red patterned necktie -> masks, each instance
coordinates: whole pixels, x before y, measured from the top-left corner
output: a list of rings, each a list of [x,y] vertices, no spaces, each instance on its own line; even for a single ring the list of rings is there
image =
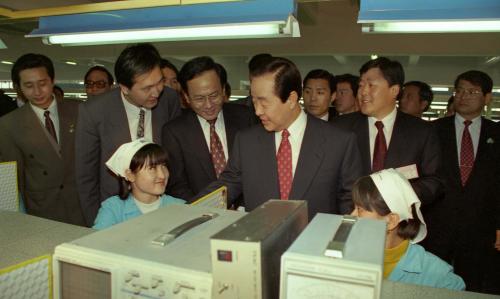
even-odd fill
[[[218,135],[215,130],[215,123],[217,119],[207,121],[210,125],[210,148],[211,156],[215,172],[218,179],[220,174],[224,169],[226,165],[226,160],[223,149],[222,144]]]
[[[280,196],[281,200],[288,200],[291,189],[292,181],[293,177],[292,172],[292,158],[291,145],[288,139],[290,135],[287,129],[282,131],[282,137],[277,156],[278,174],[279,178]]]
[[[47,130],[52,137],[57,144],[58,142],[57,136],[53,122],[50,117],[50,111],[46,110],[45,110],[44,114],[45,120],[45,126]]]
[[[469,131],[469,127],[472,123],[469,119],[463,122],[465,126],[463,131],[460,152],[460,170],[462,186],[466,186],[465,185],[468,179],[472,170],[474,162],[474,150],[471,136]]]
[[[144,109],[140,109],[139,119],[137,131],[137,139],[142,138],[144,137],[145,115],[145,111]]]
[[[384,169],[384,165],[385,159],[387,152],[387,147],[386,142],[385,135],[383,131],[384,126],[382,122],[381,121],[377,121],[376,120],[375,125],[377,128],[378,132],[375,139],[374,152],[373,157],[372,172],[376,172]]]

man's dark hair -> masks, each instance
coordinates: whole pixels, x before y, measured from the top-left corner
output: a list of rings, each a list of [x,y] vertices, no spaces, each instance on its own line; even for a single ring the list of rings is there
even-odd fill
[[[428,110],[432,102],[433,98],[433,94],[431,86],[430,87],[427,83],[420,81],[410,81],[404,84],[405,89],[408,86],[414,86],[418,88],[419,88],[419,95],[420,101],[426,101],[427,103],[426,107],[425,107],[424,111]]]
[[[129,46],[122,51],[115,64],[114,70],[117,83],[119,83],[131,89],[134,84],[134,78],[152,71],[155,68],[160,66],[161,58],[156,48],[152,44],[147,43],[138,44]]]
[[[44,55],[40,54],[29,53],[24,55],[23,55],[17,59],[13,66],[11,70],[11,78],[14,86],[20,86],[20,72],[24,70],[42,67],[46,69],[47,73],[53,82],[55,76],[54,67],[51,59]]]
[[[331,94],[332,92],[333,94],[336,90],[336,77],[331,73],[326,70],[320,69],[314,69],[309,72],[306,76],[303,81],[304,88],[308,80],[313,79],[322,79],[326,80],[329,84]]]
[[[274,74],[274,94],[279,97],[283,103],[287,101],[291,92],[295,91],[300,99],[302,95],[302,82],[300,73],[295,64],[286,58],[278,57],[270,57],[266,59],[263,59],[256,69],[255,69],[250,73],[250,77],[253,78],[267,74]]]
[[[362,75],[371,69],[375,68],[379,68],[385,80],[388,82],[389,86],[398,85],[400,89],[399,93],[395,100],[399,100],[402,94],[403,86],[405,80],[404,71],[401,63],[395,60],[391,60],[385,57],[380,57],[378,58],[367,62],[360,68],[360,75]]]
[[[94,71],[99,71],[105,73],[108,79],[108,83],[109,85],[113,85],[114,81],[114,79],[112,75],[105,67],[98,65],[91,67],[86,73],[84,77],[84,81],[86,82],[88,78],[89,75]]]
[[[464,80],[469,82],[474,85],[479,86],[480,86],[482,91],[484,95],[492,92],[493,82],[490,76],[487,74],[481,71],[474,70],[470,70],[461,74],[456,78],[454,83],[454,87],[457,88],[460,80]]]
[[[211,58],[207,56],[200,56],[202,57],[197,57],[190,60],[184,64],[179,73],[178,80],[183,90],[186,94],[188,93],[187,82],[207,71],[215,71],[219,79],[222,88],[224,88],[227,80],[227,75],[224,76],[223,71],[220,65]]]
[[[255,55],[249,60],[248,65],[248,69],[250,74],[251,74],[253,69],[254,71],[258,66],[260,62],[260,61],[268,59],[272,57],[272,55],[267,53],[261,53]]]
[[[359,77],[351,74],[346,73],[346,74],[339,75],[335,77],[337,84],[342,83],[347,83],[349,84],[351,89],[355,98],[357,95],[358,90],[359,86]]]
[[[173,70],[177,77],[179,74],[179,72],[176,66],[168,60],[163,58],[162,58],[160,62],[160,67],[161,69],[168,68],[172,70]]]

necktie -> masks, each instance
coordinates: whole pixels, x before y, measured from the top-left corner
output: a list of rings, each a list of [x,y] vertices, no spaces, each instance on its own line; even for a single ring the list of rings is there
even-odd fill
[[[384,164],[387,151],[387,148],[385,136],[383,130],[384,126],[382,122],[381,121],[377,121],[376,120],[375,125],[377,128],[378,132],[376,136],[375,141],[374,152],[373,157],[372,172],[376,172],[381,170],[384,169]]]
[[[137,131],[137,137],[138,139],[144,137],[144,131],[145,115],[145,111],[144,109],[140,109],[139,119]]]
[[[287,129],[282,131],[282,137],[280,145],[278,150],[277,157],[278,172],[280,192],[280,198],[283,200],[287,200],[289,196],[291,189],[292,181],[293,177],[292,172],[292,160],[291,145],[288,139],[290,135]]]
[[[210,148],[211,156],[215,172],[218,179],[220,174],[224,169],[226,165],[226,160],[223,149],[222,144],[218,135],[215,130],[215,125],[216,119],[208,121],[210,125]]]
[[[460,155],[460,167],[461,181],[464,187],[469,177],[473,167],[474,161],[474,151],[471,136],[469,131],[469,127],[472,122],[469,119],[463,122],[465,126],[463,132],[461,144]]]
[[[46,110],[45,110],[44,114],[45,120],[45,126],[47,130],[52,137],[57,144],[58,142],[57,136],[53,122],[50,117],[50,111]]]

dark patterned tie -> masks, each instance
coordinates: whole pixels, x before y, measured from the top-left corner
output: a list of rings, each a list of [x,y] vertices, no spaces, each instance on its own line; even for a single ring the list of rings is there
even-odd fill
[[[215,130],[215,123],[217,119],[207,121],[210,125],[210,151],[213,164],[217,179],[220,175],[220,174],[224,169],[226,165],[226,159],[224,153],[223,147],[219,137]]]
[[[287,129],[282,131],[282,137],[280,145],[278,151],[277,156],[278,174],[279,178],[280,196],[281,200],[288,200],[291,189],[293,177],[292,170],[292,156],[291,145],[288,138],[290,134]]]
[[[472,123],[469,119],[463,122],[465,126],[463,132],[461,144],[460,155],[460,170],[462,186],[465,186],[472,170],[474,162],[474,150],[471,136],[469,131],[469,127]]]
[[[57,144],[58,142],[57,136],[53,122],[50,117],[50,111],[46,110],[45,110],[44,114],[45,120],[45,126],[47,130],[52,137]]]
[[[385,159],[387,152],[387,148],[385,136],[383,129],[384,127],[383,123],[381,121],[377,121],[376,120],[375,125],[377,128],[378,132],[375,139],[374,152],[373,157],[372,172],[376,172],[384,169],[384,165]]]
[[[143,138],[144,136],[144,131],[145,115],[145,111],[144,109],[140,109],[139,119],[137,131],[137,138]]]

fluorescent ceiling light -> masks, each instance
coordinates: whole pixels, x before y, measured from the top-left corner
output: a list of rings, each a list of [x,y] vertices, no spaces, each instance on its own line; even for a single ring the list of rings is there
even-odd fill
[[[77,63],[73,61],[65,61],[66,64],[71,65],[77,65]]]
[[[449,88],[447,87],[432,87],[432,89],[431,87],[432,91],[436,91],[445,92],[449,91]]]
[[[1,60],[3,61],[0,61],[2,64],[12,65],[14,63],[10,61]]]
[[[483,21],[461,20],[454,20],[452,21],[420,21],[416,22],[408,21],[400,22],[402,21],[394,22],[378,22],[362,24],[362,32],[367,33],[432,33],[457,32],[455,33],[464,32],[500,32],[500,21]]]
[[[293,16],[289,16],[287,21],[282,21],[234,24],[209,25],[201,26],[179,27],[147,29],[133,30],[124,30],[101,32],[79,33],[70,34],[50,35],[45,37],[44,42],[48,44],[59,44],[68,46],[81,45],[91,45],[121,43],[134,42],[159,41],[197,40],[216,39],[255,38],[278,37],[295,37],[300,36],[298,22]]]
[[[378,58],[378,55],[374,54],[373,54],[370,56],[372,61],[373,60],[374,60]]]
[[[500,93],[500,89],[492,89],[492,92],[496,93]]]

